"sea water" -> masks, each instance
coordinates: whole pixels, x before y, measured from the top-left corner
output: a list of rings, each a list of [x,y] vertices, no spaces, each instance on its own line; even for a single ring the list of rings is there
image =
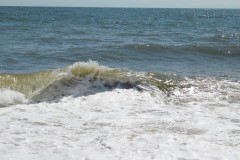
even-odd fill
[[[194,160],[201,159],[208,160],[223,159],[240,160],[240,21],[240,10],[214,9],[132,9],[110,8],[53,8],[21,7],[0,7],[0,156],[0,160],[15,159],[34,159],[38,160],[47,159],[55,160],[64,159],[141,159]]]

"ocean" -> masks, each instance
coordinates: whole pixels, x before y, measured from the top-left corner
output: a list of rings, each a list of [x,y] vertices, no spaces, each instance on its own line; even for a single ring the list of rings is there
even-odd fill
[[[78,8],[44,7],[0,7],[0,154],[1,160],[13,159],[24,160],[28,159],[41,160],[45,159],[54,160],[67,159],[71,160],[128,159],[201,160],[240,160],[240,154],[240,9],[145,9],[123,8]]]

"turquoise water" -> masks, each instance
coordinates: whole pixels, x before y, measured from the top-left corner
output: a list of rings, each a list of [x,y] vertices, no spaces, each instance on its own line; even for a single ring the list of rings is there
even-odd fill
[[[139,71],[172,73],[183,76],[205,76],[228,77],[234,78],[239,80],[240,63],[240,10],[189,9],[122,9],[100,8],[46,8],[4,7],[0,7],[0,72],[5,73],[29,73],[68,66],[75,62],[91,60],[97,61],[102,65]]]

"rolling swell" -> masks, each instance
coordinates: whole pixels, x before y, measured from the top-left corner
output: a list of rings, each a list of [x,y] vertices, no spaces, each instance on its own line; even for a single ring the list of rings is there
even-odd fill
[[[172,54],[181,53],[189,53],[193,54],[191,55],[193,58],[194,54],[194,53],[198,53],[204,55],[225,56],[229,56],[228,57],[234,56],[232,57],[239,56],[240,56],[239,48],[239,44],[232,45],[226,46],[217,46],[219,47],[209,45],[201,44],[196,44],[180,45],[176,45],[158,44],[129,44],[125,45],[119,46],[117,48],[125,49],[134,51],[152,53],[157,53],[161,54],[168,53]]]
[[[206,54],[204,55],[220,56],[233,57],[240,56],[239,50],[239,46],[223,46],[216,48],[217,47],[206,46],[202,45],[202,46],[191,45],[189,46],[184,49],[186,52],[197,53]]]

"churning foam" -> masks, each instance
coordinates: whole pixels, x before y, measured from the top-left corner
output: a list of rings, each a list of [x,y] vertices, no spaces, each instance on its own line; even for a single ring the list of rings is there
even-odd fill
[[[94,160],[115,159],[127,160],[132,159],[152,159],[181,160],[185,159],[224,160],[228,159],[239,160],[240,130],[240,83],[236,81],[205,77],[179,78],[175,76],[151,73],[141,74],[120,70],[116,70],[101,66],[96,62],[91,61],[87,62],[78,62],[71,66],[61,69],[62,74],[36,94],[27,102],[23,94],[9,89],[0,89],[0,106],[13,106],[0,109],[0,138],[0,150],[1,160],[14,159],[22,160],[29,159],[41,160],[46,159],[54,160],[61,159],[67,159],[71,160],[84,159]],[[28,79],[39,77],[46,78],[51,75],[49,71],[47,74],[27,75]]]
[[[63,97],[59,101],[43,102],[32,104],[23,104],[8,108],[0,109],[0,131],[1,135],[0,142],[0,150],[1,160],[14,159],[20,160],[31,159],[41,160],[46,159],[52,160],[65,159],[73,160],[82,159],[96,160],[115,159],[127,160],[131,159],[142,160],[154,159],[179,160],[183,159],[210,160],[216,159],[221,160],[239,160],[239,145],[240,121],[239,117],[240,111],[238,102],[227,105],[221,102],[208,101],[201,95],[200,101],[196,101],[197,97],[194,88],[190,87],[180,94],[188,92],[186,97],[179,96],[175,93],[174,98],[180,98],[181,103],[171,103],[165,93],[160,91],[152,92],[151,90],[140,92],[134,88],[128,89],[116,88],[112,90],[92,90],[92,92],[83,94],[75,94]],[[191,99],[191,102],[185,101],[187,97]],[[86,89],[84,86],[75,90],[82,89]]]
[[[7,89],[0,89],[0,107],[8,106],[11,105],[21,103],[25,103],[26,101],[25,96],[21,93]]]

